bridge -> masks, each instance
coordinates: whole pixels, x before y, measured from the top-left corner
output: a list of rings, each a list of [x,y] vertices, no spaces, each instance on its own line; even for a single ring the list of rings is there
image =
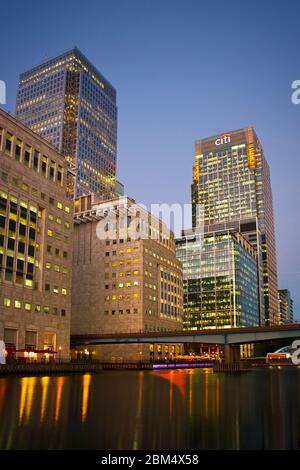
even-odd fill
[[[195,343],[220,345],[224,346],[225,358],[225,362],[232,362],[239,359],[239,346],[244,344],[290,339],[300,338],[300,324],[296,324],[268,326],[216,329],[210,329],[186,331],[148,332],[118,333],[114,333],[104,334],[100,333],[90,334],[81,334],[71,335],[71,347],[107,344],[126,344],[149,343]]]

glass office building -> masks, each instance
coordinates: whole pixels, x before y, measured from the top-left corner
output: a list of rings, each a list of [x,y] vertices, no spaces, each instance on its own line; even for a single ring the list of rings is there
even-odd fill
[[[257,261],[257,252],[245,238],[238,232],[227,230],[216,232],[207,233],[201,238],[194,235],[193,231],[187,232],[180,238],[176,240],[176,257],[181,261],[183,270],[184,312],[184,328],[188,330],[211,328],[222,328],[259,325],[259,307]]]
[[[104,198],[115,196],[117,145],[117,119],[116,90],[76,47],[21,74],[17,96],[16,113],[17,118],[56,147],[66,158],[74,175],[69,181],[69,190],[72,195],[79,196],[92,193]]]
[[[193,169],[192,200],[193,206],[193,226],[196,227],[196,208],[198,203],[203,206],[205,232],[213,231],[225,228],[238,228],[248,240],[258,250],[258,270],[263,286],[263,299],[260,299],[261,317],[261,324],[274,324],[279,323],[279,310],[277,286],[277,274],[274,221],[269,167],[264,155],[262,147],[252,127],[246,128],[196,141],[195,146],[195,163]]]
[[[278,292],[280,311],[280,323],[284,324],[293,323],[294,319],[293,310],[293,299],[291,298],[291,294],[289,290],[287,289],[280,289]]]

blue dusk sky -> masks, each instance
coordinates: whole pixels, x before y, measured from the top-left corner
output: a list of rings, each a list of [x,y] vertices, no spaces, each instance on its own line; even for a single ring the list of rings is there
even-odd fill
[[[250,125],[254,126],[264,148],[271,170],[276,230],[279,287],[290,289],[295,301],[296,316],[300,320],[300,261],[299,250],[300,140],[300,107],[291,103],[291,83],[300,78],[299,46],[300,42],[300,1],[242,0],[237,1],[165,0],[111,0],[17,1],[13,0],[2,5],[0,79],[5,81],[7,86],[7,104],[3,108],[14,113],[16,92],[19,73],[76,45],[116,88],[119,112],[118,135],[118,177],[126,185],[126,193],[148,206],[152,203],[189,203],[195,140]]]

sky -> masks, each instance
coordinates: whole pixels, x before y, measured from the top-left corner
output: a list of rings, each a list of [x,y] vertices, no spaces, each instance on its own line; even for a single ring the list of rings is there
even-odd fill
[[[9,8],[5,21],[1,21],[0,38],[1,48],[0,79],[7,83],[7,103],[3,108],[14,113],[19,73],[76,45],[112,84],[117,89],[118,117],[118,177],[125,185],[126,194],[147,205],[154,203],[189,203],[195,140],[247,126],[253,125],[263,145],[266,157],[270,165],[275,217],[279,287],[290,289],[295,302],[296,317],[300,320],[300,260],[298,235],[300,231],[299,211],[300,179],[300,105],[291,103],[292,81],[300,79],[299,47],[300,41],[299,15],[300,1],[242,0],[211,1],[191,0],[71,0],[44,2],[32,0],[12,1],[2,11]]]

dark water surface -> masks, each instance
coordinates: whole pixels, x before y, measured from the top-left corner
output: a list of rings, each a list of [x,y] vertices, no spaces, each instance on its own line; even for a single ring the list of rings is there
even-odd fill
[[[164,449],[285,449],[300,448],[300,369],[285,370],[271,369],[238,374],[214,374],[210,369],[202,370],[178,370],[158,372],[140,371],[109,371],[95,374],[43,377],[12,377],[0,378],[0,449]]]

